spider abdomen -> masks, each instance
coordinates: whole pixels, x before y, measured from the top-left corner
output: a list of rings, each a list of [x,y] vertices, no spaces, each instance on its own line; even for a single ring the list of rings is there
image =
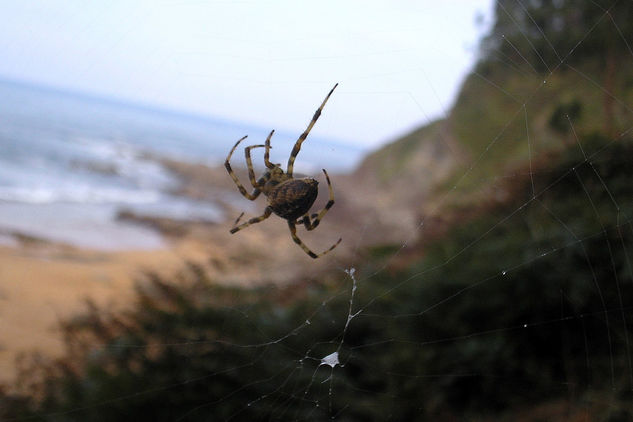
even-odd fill
[[[302,179],[289,179],[275,186],[267,194],[269,206],[276,215],[288,220],[295,220],[307,213],[317,198],[318,192],[318,182],[310,178],[304,178]]]

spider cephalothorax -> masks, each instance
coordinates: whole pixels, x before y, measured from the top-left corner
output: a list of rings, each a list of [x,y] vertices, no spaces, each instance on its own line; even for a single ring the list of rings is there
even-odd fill
[[[270,132],[264,144],[245,147],[245,155],[249,178],[254,189],[252,193],[248,193],[231,168],[230,160],[237,147],[246,137],[240,138],[229,153],[225,162],[225,167],[243,196],[250,200],[254,200],[262,193],[268,198],[268,205],[261,216],[252,218],[246,222],[238,225],[243,213],[239,216],[230,232],[234,233],[256,223],[263,221],[273,213],[287,220],[293,240],[312,258],[317,258],[331,251],[340,243],[340,239],[328,249],[318,255],[313,252],[296,236],[296,224],[303,224],[307,230],[313,230],[319,225],[320,221],[334,203],[334,196],[332,187],[327,171],[323,169],[329,189],[329,200],[322,210],[309,216],[308,212],[318,196],[318,183],[315,179],[307,177],[297,179],[293,177],[294,160],[299,152],[302,144],[319,117],[324,106],[338,84],[336,84],[328,94],[321,105],[317,110],[308,126],[298,139],[295,144],[288,161],[286,172],[281,169],[281,164],[272,164],[269,159],[270,143],[274,130]],[[251,157],[251,149],[265,147],[264,162],[267,170],[260,178],[256,179]]]

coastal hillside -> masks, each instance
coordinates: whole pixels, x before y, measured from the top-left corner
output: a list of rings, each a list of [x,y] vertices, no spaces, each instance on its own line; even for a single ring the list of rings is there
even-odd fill
[[[24,360],[17,387],[0,389],[0,418],[11,420],[162,420],[457,421],[585,421],[616,422],[633,420],[633,108],[633,27],[631,2],[596,0],[590,2],[497,0],[494,25],[480,47],[480,59],[465,81],[447,116],[409,133],[369,155],[352,174],[334,176],[337,202],[310,241],[325,246],[340,236],[345,240],[333,253],[312,263],[288,238],[286,222],[276,219],[248,230],[248,237],[230,237],[224,225],[187,227],[205,248],[206,257],[170,274],[150,270],[140,278],[130,307],[122,311],[92,302],[84,312],[60,324],[67,353],[55,359],[38,356]],[[169,165],[182,175],[194,171],[182,193],[198,198],[209,194],[203,189],[213,170]]]
[[[480,45],[480,59],[472,71],[464,80],[456,100],[446,117],[414,130],[368,155],[355,172],[354,179],[376,188],[372,201],[382,205],[386,212],[397,212],[401,223],[415,228],[423,219],[441,216],[444,221],[453,211],[461,217],[465,209],[509,199],[508,178],[548,168],[557,155],[568,149],[583,149],[587,157],[608,143],[629,138],[633,117],[633,68],[631,44],[632,24],[623,17],[632,11],[629,3],[618,3],[604,13],[611,4],[606,1],[604,7],[547,2],[540,6],[524,7],[518,2],[498,2],[495,26]],[[581,43],[568,32],[585,33],[586,28],[591,28]],[[540,30],[533,29],[535,20]]]

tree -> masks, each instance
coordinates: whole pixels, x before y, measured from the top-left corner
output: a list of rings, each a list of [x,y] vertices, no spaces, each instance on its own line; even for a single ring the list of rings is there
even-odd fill
[[[557,70],[577,67],[585,67],[589,64],[598,68],[597,73],[589,71],[588,76],[592,79],[599,81],[603,91],[604,134],[611,138],[616,137],[615,120],[615,103],[614,94],[617,90],[617,71],[618,58],[624,55],[632,55],[633,29],[633,2],[622,0],[573,1],[567,0],[499,0],[496,4],[496,21],[490,35],[482,41],[482,58],[483,62],[500,61],[515,68],[528,68],[533,72],[549,74]]]

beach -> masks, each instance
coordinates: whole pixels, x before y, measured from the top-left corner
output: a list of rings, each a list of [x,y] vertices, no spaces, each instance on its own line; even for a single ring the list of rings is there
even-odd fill
[[[296,162],[295,177],[306,174],[319,179],[321,189],[312,211],[322,209],[329,198],[321,168],[328,168],[337,202],[315,231],[297,227],[298,236],[316,253],[325,250],[342,237],[344,241],[328,256],[314,260],[292,241],[286,221],[276,216],[232,235],[228,232],[242,211],[245,219],[262,214],[266,203],[264,196],[249,202],[240,193],[222,163],[234,142],[247,130],[252,139],[264,139],[269,129],[257,128],[24,86],[0,82],[0,92],[9,100],[0,106],[0,207],[0,383],[10,384],[22,365],[33,355],[58,356],[64,349],[58,323],[83,312],[90,301],[111,310],[123,310],[133,302],[135,283],[142,283],[148,271],[171,277],[191,261],[204,269],[213,282],[229,285],[280,285],[319,279],[325,270],[343,272],[367,243],[405,236],[408,219],[393,211],[393,205],[372,188],[365,174],[362,185],[350,174],[362,157],[363,150],[310,136]],[[270,160],[285,161],[297,137],[277,131]],[[242,150],[233,156],[233,169],[246,186],[250,186]],[[255,172],[261,173],[262,151],[257,151]]]
[[[312,259],[292,241],[286,221],[274,215],[265,221],[234,234],[228,232],[241,211],[246,211],[246,218],[261,214],[265,205],[265,197],[252,202],[240,197],[235,186],[223,166],[209,166],[167,159],[162,164],[181,181],[173,193],[182,197],[212,200],[222,209],[222,221],[209,221],[120,212],[117,221],[134,230],[146,230],[161,239],[157,247],[143,248],[88,248],[39,238],[15,231],[6,236],[0,248],[0,366],[0,382],[10,382],[18,372],[20,360],[38,353],[50,357],[60,356],[64,346],[59,329],[59,322],[77,315],[86,309],[88,301],[112,310],[124,310],[133,303],[135,283],[142,283],[146,274],[153,272],[169,278],[190,262],[202,267],[213,282],[229,285],[251,286],[264,285],[278,286],[318,279],[326,271],[339,271],[343,280],[345,269],[353,263],[366,245],[404,236],[411,218],[392,211],[391,203],[377,201],[378,197],[366,175],[330,174],[335,191],[336,203],[316,230],[308,232],[298,226],[298,234],[307,245],[316,251],[325,250],[339,238],[344,240],[333,252],[317,260]],[[322,208],[327,201],[327,189],[320,189],[313,211]],[[243,180],[247,180],[246,170],[238,166],[235,173]],[[360,189],[357,177],[362,177],[365,185]]]
[[[18,247],[0,247],[0,278],[2,282],[0,289],[0,330],[2,334],[0,346],[0,382],[10,383],[17,373],[17,365],[19,357],[26,357],[33,353],[42,353],[50,357],[58,356],[63,350],[63,340],[57,328],[60,321],[69,318],[85,309],[87,299],[99,304],[121,309],[130,304],[133,293],[133,283],[143,268],[166,271],[176,269],[180,263],[179,251],[166,249],[149,251],[117,252],[101,252],[70,249],[48,244],[44,245],[25,245]]]
[[[0,333],[0,382],[10,382],[17,373],[18,358],[40,353],[53,358],[63,352],[63,341],[58,326],[59,322],[82,312],[90,301],[111,310],[123,310],[133,302],[135,283],[142,282],[146,273],[151,272],[168,277],[184,267],[187,262],[194,262],[206,269],[212,279],[222,283],[246,285],[258,283],[289,283],[301,265],[290,265],[289,262],[308,264],[310,259],[290,241],[289,236],[277,236],[272,228],[260,227],[233,237],[227,232],[231,224],[206,227],[192,222],[187,224],[187,233],[176,238],[166,239],[164,247],[146,250],[103,251],[78,248],[31,238],[22,238],[15,246],[0,246]],[[271,243],[280,255],[276,260],[270,249]],[[287,235],[287,230],[281,221],[276,222],[282,224],[283,234]]]

